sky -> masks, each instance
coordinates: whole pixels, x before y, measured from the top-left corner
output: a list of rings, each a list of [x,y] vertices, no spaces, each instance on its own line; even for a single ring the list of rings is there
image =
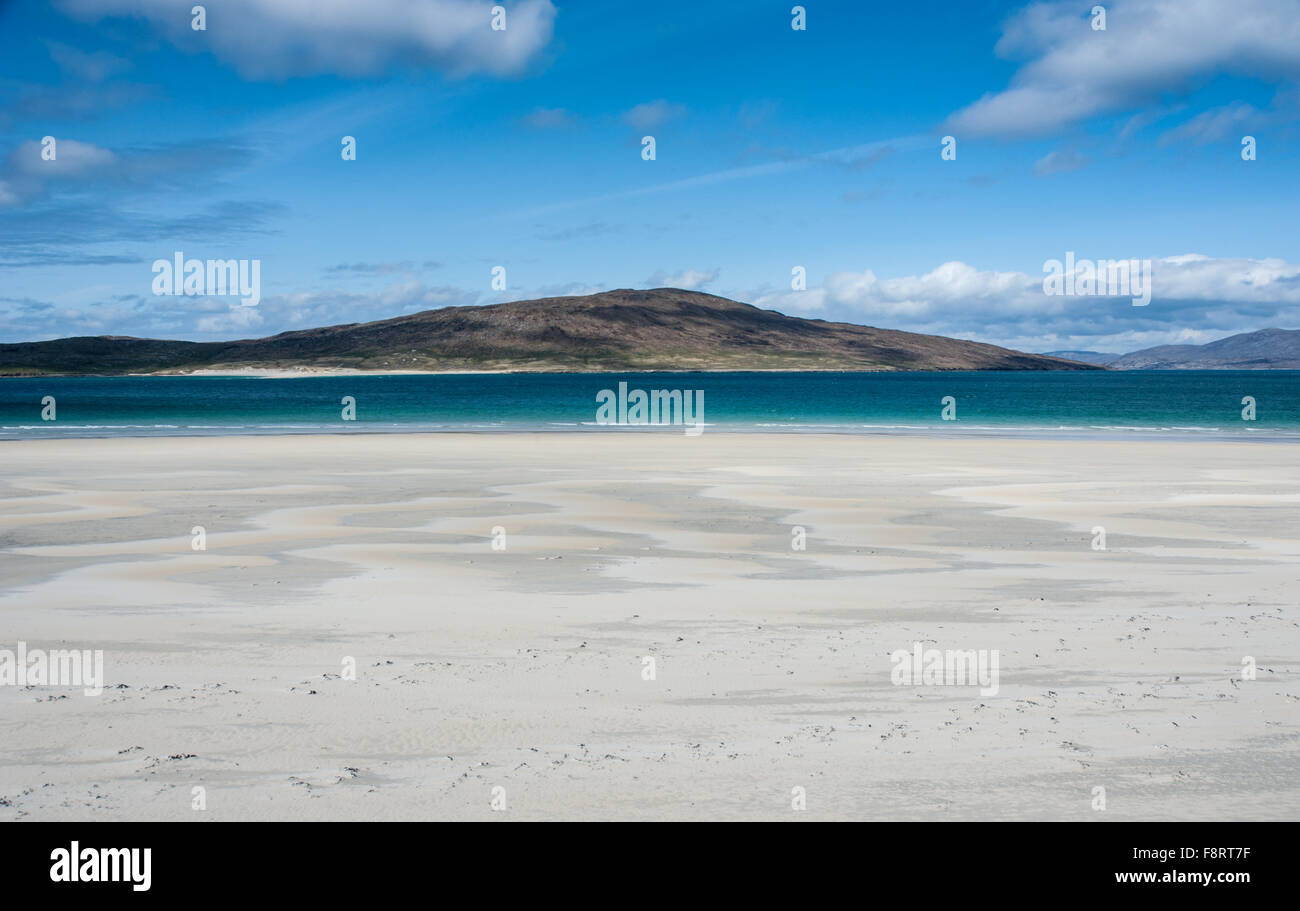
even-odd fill
[[[0,343],[99,334],[213,340],[393,317],[433,308],[633,288],[675,287],[721,295],[788,314],[973,339],[1025,350],[1128,351],[1159,344],[1198,343],[1267,327],[1300,328],[1300,0],[1117,0],[1104,4],[1104,29],[1091,3],[806,2],[799,30],[792,2],[497,0],[435,0],[211,0],[196,30],[193,0],[0,0]],[[1045,294],[1047,263],[1074,260],[1150,260],[1151,295],[1145,307],[1120,294]],[[261,299],[157,293],[155,262],[184,259],[258,261]],[[344,158],[344,136],[355,139],[355,159]]]

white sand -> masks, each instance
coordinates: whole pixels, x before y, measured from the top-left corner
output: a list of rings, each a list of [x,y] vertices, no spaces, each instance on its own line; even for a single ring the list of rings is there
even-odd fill
[[[77,689],[0,686],[0,819],[436,819],[445,818],[1300,819],[1299,462],[1295,446],[1250,443],[997,441],[879,437],[662,433],[427,435],[37,441],[0,444],[0,648],[103,648],[109,689],[96,698]],[[890,653],[918,641],[935,648],[1000,650],[1000,692],[989,697],[968,686],[892,686]],[[791,526],[807,527],[807,551],[791,551]],[[1091,528],[1106,528],[1108,551],[1093,551]],[[206,528],[207,551],[190,549],[194,525]],[[492,527],[506,528],[506,551],[491,550]],[[356,658],[358,680],[339,678],[345,656]],[[793,787],[806,788],[807,811],[791,810]],[[656,658],[657,680],[642,680],[643,655]],[[1258,679],[1240,680],[1245,655],[1257,662]],[[206,788],[206,810],[191,809],[193,787]],[[490,809],[495,786],[505,788],[507,810]],[[1106,810],[1093,810],[1094,787],[1106,788]]]

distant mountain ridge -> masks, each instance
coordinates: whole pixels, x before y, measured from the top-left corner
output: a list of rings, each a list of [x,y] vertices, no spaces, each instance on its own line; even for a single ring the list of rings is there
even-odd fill
[[[1111,369],[1300,369],[1300,330],[1270,329],[1235,335],[1202,345],[1175,345],[1159,346],[1122,355],[1107,363]]]
[[[384,320],[287,332],[265,338],[223,342],[192,342],[105,336],[0,345],[0,375],[153,374],[276,369],[392,371],[446,371],[588,372],[668,370],[1088,370],[1090,365],[965,340],[794,317],[700,292],[663,288],[650,290],[618,290],[589,295],[437,309]]]
[[[1099,352],[1083,350],[1064,350],[1060,351],[1043,352],[1043,355],[1103,366],[1107,365],[1123,355],[1110,354]]]
[[[1123,354],[1111,354],[1089,351],[1046,351],[1046,356],[1065,358],[1122,370],[1137,369],[1300,369],[1300,330],[1268,329],[1238,334],[1201,345],[1164,345]]]

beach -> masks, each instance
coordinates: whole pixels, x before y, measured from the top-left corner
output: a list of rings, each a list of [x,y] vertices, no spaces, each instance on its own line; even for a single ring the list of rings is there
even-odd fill
[[[603,819],[1243,820],[1300,818],[1300,520],[1300,469],[1294,444],[1183,439],[1086,440],[665,432],[385,434],[58,439],[0,442],[0,647],[103,650],[104,688],[0,686],[0,820]],[[999,653],[996,694],[975,686],[896,683],[893,654],[920,648]]]

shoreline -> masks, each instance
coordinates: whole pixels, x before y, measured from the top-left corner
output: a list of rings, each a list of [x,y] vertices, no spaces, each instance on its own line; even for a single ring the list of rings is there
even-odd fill
[[[490,426],[478,423],[414,425],[404,423],[331,429],[324,425],[309,425],[297,430],[280,425],[244,426],[236,433],[233,425],[151,425],[130,428],[141,432],[116,432],[112,425],[71,425],[55,428],[40,423],[0,428],[0,443],[122,439],[220,439],[479,436],[614,436],[618,437],[741,436],[757,438],[806,437],[936,440],[948,441],[975,440],[1124,443],[1157,442],[1181,444],[1200,443],[1300,445],[1300,428],[1263,429],[1255,427],[1229,431],[1218,428],[1126,427],[1104,428],[971,425],[962,428],[895,425],[838,425],[756,426],[749,424],[707,424],[701,434],[684,434],[687,425],[600,425],[592,424]]]

